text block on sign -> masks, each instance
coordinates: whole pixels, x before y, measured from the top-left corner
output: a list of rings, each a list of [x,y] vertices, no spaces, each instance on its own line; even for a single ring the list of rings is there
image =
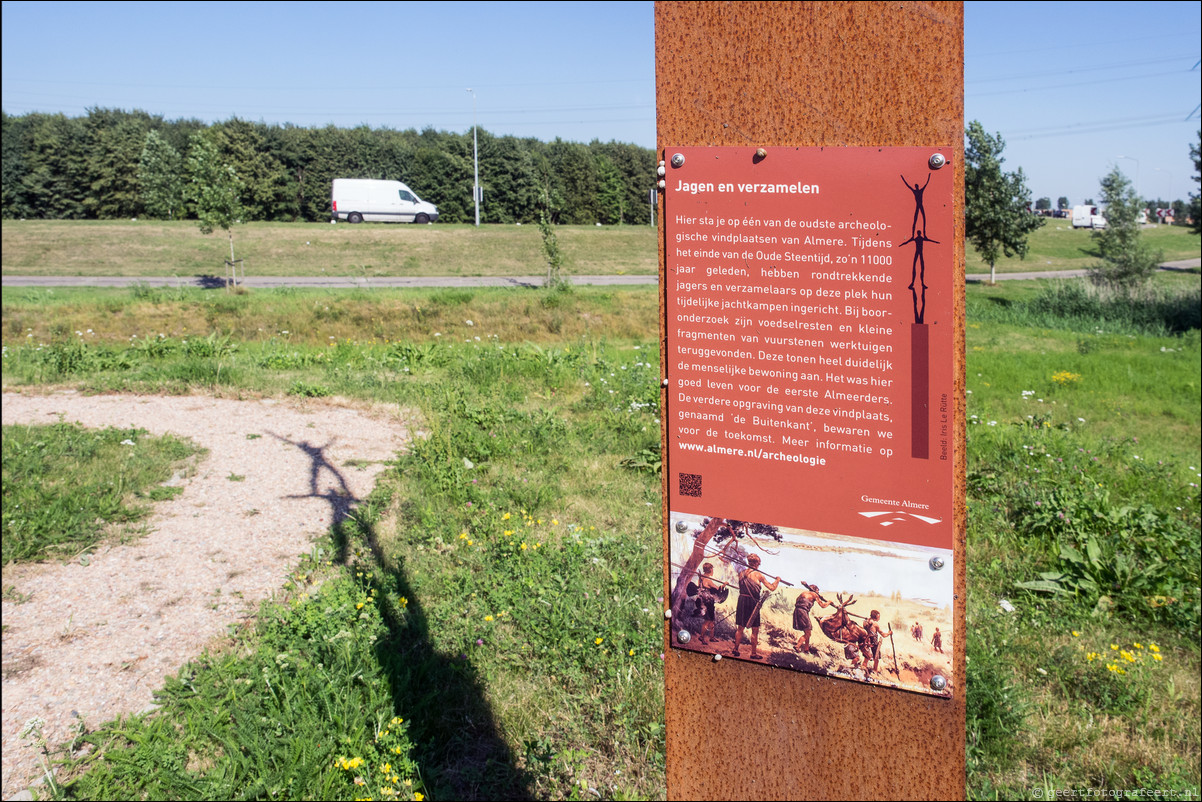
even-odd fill
[[[684,147],[665,151],[666,356],[673,621],[673,645],[944,696],[951,693],[953,494],[951,399],[953,388],[953,170],[944,167],[951,146],[811,148]]]

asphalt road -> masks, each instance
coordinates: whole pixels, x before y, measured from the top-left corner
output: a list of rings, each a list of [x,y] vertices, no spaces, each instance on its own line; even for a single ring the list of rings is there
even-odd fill
[[[544,276],[480,277],[330,277],[323,276],[268,277],[251,275],[240,282],[247,288],[295,287],[300,288],[423,288],[446,287],[542,287]],[[15,276],[5,275],[0,278],[0,287],[126,287],[142,284],[147,286],[217,288],[224,286],[224,278],[215,275],[180,277],[47,276]],[[572,284],[599,286],[658,284],[657,276],[642,275],[603,275],[599,276],[570,276]],[[1009,280],[1083,277],[1086,270],[1065,270],[997,274],[996,280]],[[1202,267],[1202,258],[1164,263],[1160,269],[1182,271]],[[988,281],[988,274],[971,274],[965,278],[969,282]]]

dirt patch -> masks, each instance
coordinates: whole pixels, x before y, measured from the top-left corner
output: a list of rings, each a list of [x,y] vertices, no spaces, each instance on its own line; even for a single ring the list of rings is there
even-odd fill
[[[33,717],[43,718],[45,739],[53,746],[70,740],[78,715],[91,726],[148,708],[163,680],[251,613],[284,582],[287,569],[324,532],[370,492],[385,463],[406,447],[411,432],[402,411],[332,399],[298,401],[271,399],[243,401],[206,397],[88,396],[65,390],[48,395],[4,393],[2,410],[4,425],[77,421],[88,427],[141,427],[156,435],[168,433],[188,437],[210,451],[192,475],[172,480],[183,489],[174,499],[157,503],[143,539],[97,548],[86,564],[52,562],[6,567],[3,572],[3,798],[8,799],[40,776],[37,754],[18,737],[22,726]]]

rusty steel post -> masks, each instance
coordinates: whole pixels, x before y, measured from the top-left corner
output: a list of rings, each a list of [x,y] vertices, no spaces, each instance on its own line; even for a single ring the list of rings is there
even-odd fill
[[[956,633],[965,633],[965,525],[963,143],[963,10],[960,2],[656,2],[655,27],[658,150],[674,146],[952,146],[955,187],[955,342],[953,439],[955,464],[954,617]],[[962,799],[965,793],[965,637],[954,638],[953,668],[959,686],[950,700],[729,660],[668,647],[665,627],[667,782],[669,799]],[[660,243],[660,285],[665,288],[665,243]],[[666,332],[661,310],[661,360]],[[665,566],[665,598],[669,597],[669,571]],[[656,212],[663,233],[664,204]],[[666,469],[664,520],[668,521]],[[668,443],[666,414],[661,434]]]

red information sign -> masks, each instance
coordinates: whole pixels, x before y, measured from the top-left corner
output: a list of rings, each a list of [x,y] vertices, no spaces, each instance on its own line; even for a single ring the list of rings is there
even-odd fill
[[[940,168],[953,148],[692,148],[665,152],[666,368],[674,591],[674,643],[818,673],[839,675],[927,692],[950,693],[953,476],[951,415],[953,384],[953,170]],[[758,643],[760,626],[788,633],[789,645]],[[880,662],[885,639],[893,659]]]

